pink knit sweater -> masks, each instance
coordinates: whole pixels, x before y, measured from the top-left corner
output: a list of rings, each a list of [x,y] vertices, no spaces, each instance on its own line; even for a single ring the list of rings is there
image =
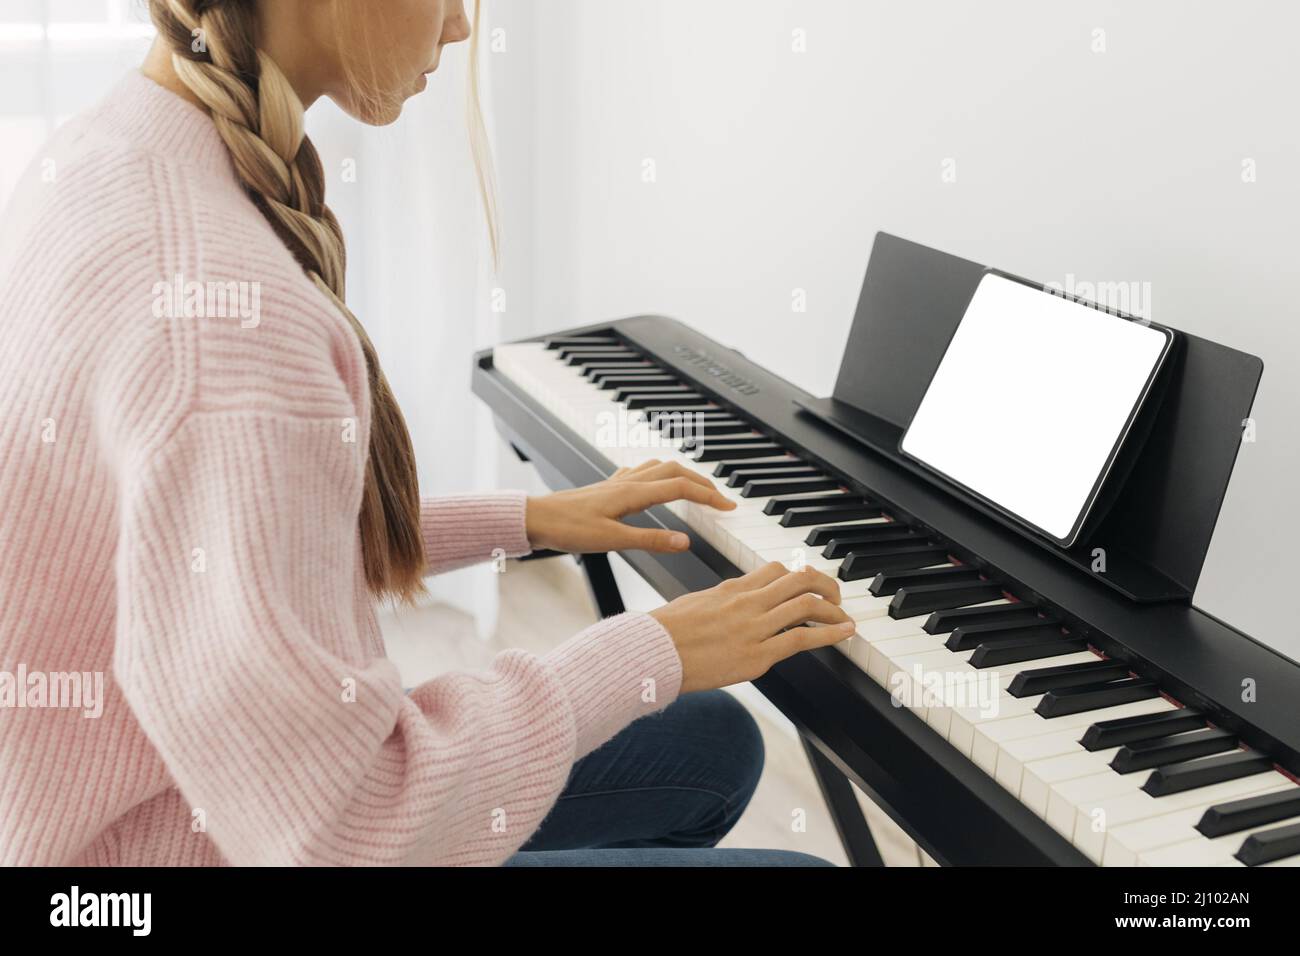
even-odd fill
[[[636,718],[671,703],[680,688],[680,662],[668,635],[650,616],[628,614],[594,625],[546,656],[507,651],[486,672],[447,674],[406,694],[384,648],[364,584],[357,527],[370,414],[363,357],[350,327],[306,277],[241,190],[215,127],[201,111],[134,72],[98,108],[63,126],[19,184],[0,228],[0,749],[0,864],[497,864],[522,844],[552,806],[574,762]],[[424,500],[422,523],[431,573],[527,549],[521,492]],[[180,283],[243,283],[245,310],[200,318],[164,291]]]

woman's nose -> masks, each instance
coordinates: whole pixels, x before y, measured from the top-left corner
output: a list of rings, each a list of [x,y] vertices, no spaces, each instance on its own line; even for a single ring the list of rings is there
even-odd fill
[[[469,37],[471,32],[469,19],[462,8],[456,15],[448,18],[444,23],[444,29],[441,41],[444,45],[464,41]]]

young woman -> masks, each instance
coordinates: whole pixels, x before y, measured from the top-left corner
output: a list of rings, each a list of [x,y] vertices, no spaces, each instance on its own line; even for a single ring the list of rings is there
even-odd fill
[[[762,746],[752,721],[719,687],[758,676],[779,659],[850,633],[834,580],[773,565],[645,614],[624,614],[592,626],[546,656],[504,652],[487,672],[448,674],[405,693],[379,639],[372,600],[416,595],[423,575],[530,548],[682,550],[685,536],[634,529],[619,518],[681,497],[723,509],[730,505],[708,482],[670,463],[651,463],[589,487],[531,499],[518,492],[421,499],[408,432],[364,329],[344,304],[343,235],[325,203],[322,167],[303,131],[303,107],[326,95],[365,123],[390,123],[437,67],[442,47],[471,35],[461,0],[150,0],[158,37],[141,71],[128,74],[97,108],[63,126],[18,188],[0,233],[0,455],[0,670],[11,676],[0,722],[0,861],[8,864],[809,863],[797,854],[710,850],[741,813],[761,771]],[[234,298],[255,287],[259,315],[197,315],[168,290],[196,282]],[[102,679],[98,715],[74,707]]]

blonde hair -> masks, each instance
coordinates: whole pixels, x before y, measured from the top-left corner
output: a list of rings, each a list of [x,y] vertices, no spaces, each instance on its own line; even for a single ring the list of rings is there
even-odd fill
[[[257,48],[257,0],[149,0],[151,19],[172,50],[172,64],[181,82],[207,107],[247,193],[311,279],[347,318],[361,345],[367,366],[372,410],[370,438],[359,522],[366,582],[371,591],[409,601],[422,592],[425,561],[419,518],[420,502],[416,464],[409,431],[366,331],[345,303],[345,242],[337,219],[324,202],[324,174],[318,154],[304,131],[304,106],[277,65]],[[485,162],[487,140],[478,101],[476,40],[470,52],[471,145],[478,168],[479,189],[489,218],[489,237],[495,260],[497,241],[493,177]],[[473,24],[476,39],[479,13],[476,2]]]

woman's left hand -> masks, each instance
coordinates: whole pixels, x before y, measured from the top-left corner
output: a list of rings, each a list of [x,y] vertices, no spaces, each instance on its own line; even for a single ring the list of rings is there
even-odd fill
[[[678,500],[687,500],[726,511],[735,509],[735,503],[720,493],[708,479],[689,470],[678,463],[651,460],[632,468],[621,468],[608,479],[591,485],[527,499],[526,526],[528,540],[534,549],[547,549],[575,553],[593,553],[634,549],[656,552],[681,552],[689,547],[689,538],[684,534],[661,529],[642,529],[625,524],[619,519],[654,506]]]

